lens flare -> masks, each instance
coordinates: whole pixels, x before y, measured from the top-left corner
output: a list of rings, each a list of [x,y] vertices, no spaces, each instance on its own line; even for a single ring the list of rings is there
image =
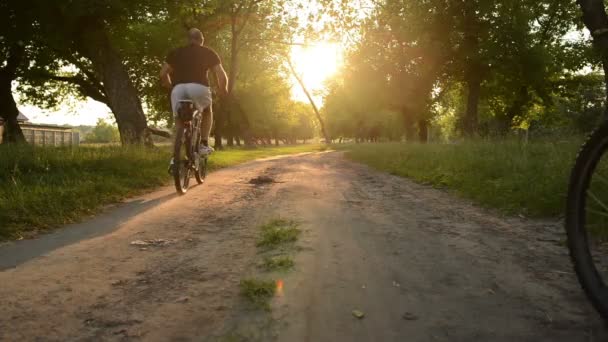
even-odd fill
[[[278,297],[282,297],[284,295],[283,288],[283,284],[284,286],[283,280],[280,280],[280,279],[276,281],[276,294]]]

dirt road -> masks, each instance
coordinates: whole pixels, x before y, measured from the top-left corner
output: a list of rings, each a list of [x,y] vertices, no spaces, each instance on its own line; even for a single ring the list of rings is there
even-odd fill
[[[608,335],[577,286],[562,242],[564,238],[559,223],[503,217],[477,208],[451,195],[345,161],[339,153],[322,153],[254,162],[211,174],[206,185],[195,188],[183,197],[171,196],[172,189],[165,189],[110,210],[91,222],[31,241],[0,246],[0,341],[97,341],[101,340],[200,341],[276,340],[281,341],[603,341]],[[258,275],[256,241],[260,225],[277,216],[301,221],[302,234],[293,270],[282,275],[283,291],[272,302],[272,311],[252,310],[239,295],[239,280]],[[161,239],[156,246],[131,245],[134,240]],[[263,175],[272,178],[274,183],[250,184],[249,180]],[[353,309],[363,312],[364,318],[353,317]]]

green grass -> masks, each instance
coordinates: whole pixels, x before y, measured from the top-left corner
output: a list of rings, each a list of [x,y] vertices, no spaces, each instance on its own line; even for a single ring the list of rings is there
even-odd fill
[[[293,268],[295,264],[292,258],[288,256],[278,256],[272,257],[268,256],[263,259],[261,266],[264,270],[269,272],[280,271],[284,271],[289,270]]]
[[[263,308],[267,310],[270,308],[269,303],[272,298],[275,294],[276,288],[275,282],[271,280],[249,279],[244,279],[240,281],[240,292],[242,296],[255,306],[259,308]]]
[[[394,143],[347,145],[334,147],[346,151],[347,158],[399,176],[410,178],[418,182],[441,188],[452,189],[460,195],[486,207],[499,209],[505,213],[541,217],[555,217],[563,214],[569,173],[582,140],[575,138],[562,141],[520,143],[516,141],[482,141],[453,144],[416,144]]]
[[[275,219],[261,227],[261,234],[257,242],[257,246],[267,249],[273,249],[285,244],[296,242],[298,237],[301,232],[298,228],[298,223],[294,221],[282,219]]]
[[[104,206],[170,183],[171,178],[166,171],[170,157],[170,147],[166,146],[153,149],[132,147],[124,148],[117,146],[101,147],[57,148],[45,148],[28,146],[12,146],[0,145],[0,240],[32,236],[36,232],[49,230],[68,223],[79,221],[84,217],[96,213]],[[296,146],[249,149],[232,149],[215,153],[210,159],[209,167],[211,171],[259,158],[320,150],[320,145],[300,145]]]

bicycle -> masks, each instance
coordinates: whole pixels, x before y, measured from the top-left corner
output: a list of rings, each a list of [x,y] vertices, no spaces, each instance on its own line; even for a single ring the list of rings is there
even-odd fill
[[[590,301],[603,318],[608,320],[608,290],[605,279],[608,279],[608,234],[608,158],[604,158],[608,149],[608,121],[604,121],[589,137],[580,150],[570,176],[566,209],[566,229],[570,256],[574,266],[575,272],[584,291]]]
[[[173,176],[176,189],[179,195],[183,195],[187,192],[191,176],[193,173],[198,184],[203,184],[207,174],[208,155],[202,155],[199,153],[201,141],[200,131],[202,119],[202,112],[196,110],[192,101],[188,100],[179,101],[178,117],[183,123],[183,129],[177,128],[175,136],[173,158],[171,162],[170,171]]]

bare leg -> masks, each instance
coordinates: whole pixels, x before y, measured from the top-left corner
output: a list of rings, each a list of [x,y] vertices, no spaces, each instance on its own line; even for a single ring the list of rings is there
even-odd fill
[[[208,147],[208,141],[212,126],[213,120],[213,115],[211,105],[204,110],[202,114],[201,133],[201,141],[202,139],[204,145]]]

